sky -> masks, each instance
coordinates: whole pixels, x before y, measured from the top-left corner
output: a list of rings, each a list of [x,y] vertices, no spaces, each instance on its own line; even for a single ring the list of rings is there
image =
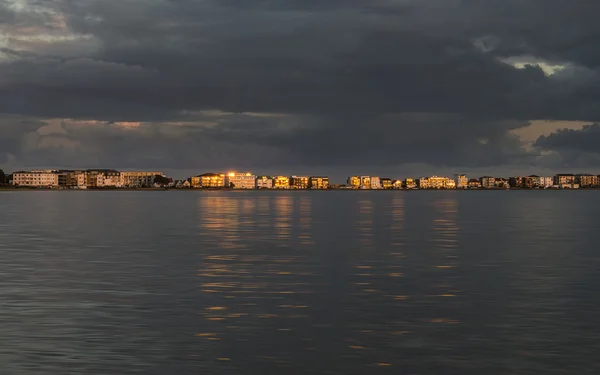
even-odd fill
[[[596,20],[600,7],[597,0],[313,0],[1,0],[0,5],[0,168],[8,171],[37,168],[103,168],[161,170],[178,178],[201,173],[236,170],[267,174],[328,174],[341,181],[346,175],[367,174],[396,178],[459,173],[508,175],[577,172],[600,173],[600,24]]]

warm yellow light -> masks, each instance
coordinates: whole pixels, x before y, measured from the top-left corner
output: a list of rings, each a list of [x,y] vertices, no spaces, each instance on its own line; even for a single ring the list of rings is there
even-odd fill
[[[235,173],[234,172],[230,172],[228,175],[230,176],[228,177],[234,177],[235,175]]]

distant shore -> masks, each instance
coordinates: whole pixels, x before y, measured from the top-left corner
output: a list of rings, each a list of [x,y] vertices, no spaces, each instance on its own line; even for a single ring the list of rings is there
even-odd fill
[[[336,188],[332,189],[243,189],[221,188],[162,188],[158,187],[148,188],[104,188],[72,189],[43,188],[21,187],[0,187],[0,191],[27,191],[32,192],[49,191],[72,192],[91,192],[124,191],[137,192],[148,191],[170,191],[207,192],[257,192],[261,191],[276,192],[330,191],[369,192],[386,192],[393,191],[398,192],[437,191],[530,191],[591,191],[600,190],[600,188],[584,188],[568,189],[550,188],[546,189],[536,188],[512,188],[508,189],[498,188],[453,189],[340,189]]]

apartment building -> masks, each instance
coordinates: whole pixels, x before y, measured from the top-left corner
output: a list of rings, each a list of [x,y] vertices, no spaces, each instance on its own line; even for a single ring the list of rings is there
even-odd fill
[[[223,174],[209,173],[205,173],[200,175],[191,177],[191,187],[196,188],[221,188],[225,187],[225,175]]]
[[[154,183],[154,177],[158,175],[159,176],[165,176],[162,172],[154,171],[129,171],[125,172],[120,172],[121,178],[121,185],[125,187],[139,187],[152,186]]]
[[[395,189],[402,189],[403,187],[403,181],[400,179],[396,179],[398,180],[393,180],[392,184],[392,188]]]
[[[285,176],[277,176],[273,178],[273,188],[276,189],[290,189],[290,178]]]
[[[597,175],[585,174],[578,174],[575,179],[575,183],[578,184],[582,188],[591,188],[598,187],[599,185],[599,180]]]
[[[419,188],[424,189],[452,189],[456,187],[454,180],[444,177],[432,176],[430,177],[424,177],[419,180]]]
[[[290,186],[290,188],[295,189],[308,189],[309,185],[309,177],[299,176],[291,176],[289,180]]]
[[[576,178],[574,174],[556,174],[554,178],[554,185],[560,186],[571,185],[575,184],[576,182]]]
[[[382,186],[380,178],[376,176],[372,176],[370,179],[371,185],[370,183],[370,188],[373,189],[382,189]]]
[[[496,188],[496,178],[489,176],[482,176],[484,177],[480,177],[480,184],[482,188]]]
[[[380,178],[381,186],[384,189],[392,189],[393,187],[393,183],[392,179],[388,178]]]
[[[349,178],[348,176],[347,182],[348,186],[358,189],[361,185],[361,178],[358,176],[350,176]]]
[[[369,176],[361,176],[360,179],[360,189],[371,189],[371,177]]]
[[[415,189],[418,187],[419,187],[420,180],[416,180],[412,178],[406,178],[404,181],[404,187],[407,189]]]
[[[256,175],[249,173],[250,172],[244,173],[239,173],[234,172],[228,173],[225,177],[225,186],[230,187],[236,189],[254,189],[256,184]]]
[[[328,177],[320,176],[311,176],[309,179],[309,188],[312,189],[328,189],[329,187],[329,179]]]
[[[14,186],[29,187],[40,187],[53,188],[59,186],[59,176],[57,171],[49,170],[40,170],[38,171],[19,171],[13,173],[13,182],[12,182]]]
[[[258,176],[256,179],[256,183],[255,185],[257,189],[272,189],[273,187],[273,178],[272,178],[268,176]]]
[[[455,174],[454,180],[456,188],[461,189],[467,189],[469,180],[466,175],[462,174],[457,174],[456,176]]]

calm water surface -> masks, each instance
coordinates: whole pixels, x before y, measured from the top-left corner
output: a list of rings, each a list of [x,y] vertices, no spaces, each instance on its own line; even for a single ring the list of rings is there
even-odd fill
[[[0,192],[0,374],[29,374],[493,374],[600,374],[600,192],[451,192],[112,192]]]

